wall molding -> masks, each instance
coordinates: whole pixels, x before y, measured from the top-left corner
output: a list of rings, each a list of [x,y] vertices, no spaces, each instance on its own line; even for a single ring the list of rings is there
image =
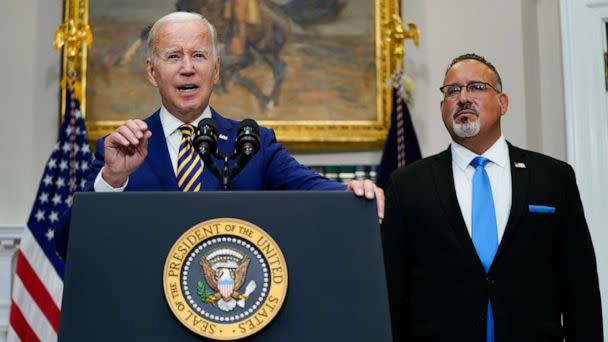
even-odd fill
[[[25,227],[23,226],[10,226],[0,225],[0,249],[7,248],[11,248],[19,244]]]
[[[19,248],[23,232],[25,228],[24,226],[4,225],[0,225],[0,279],[4,280],[0,284],[0,341],[6,341],[7,337],[9,320],[9,314],[11,302],[12,284],[13,284],[15,256]]]
[[[602,1],[599,0],[595,1],[588,1],[587,6],[591,8],[597,8],[604,7],[608,6],[608,1],[600,0]]]
[[[608,218],[608,212],[605,207],[608,202],[608,180],[605,176],[608,172],[608,95],[605,85],[603,56],[605,47],[604,27],[608,16],[608,1],[600,1],[560,0],[560,8],[564,81],[564,100],[566,112],[567,158],[575,170],[578,184],[594,246],[596,256],[604,316],[604,336],[608,340],[608,264],[608,232],[604,229]]]

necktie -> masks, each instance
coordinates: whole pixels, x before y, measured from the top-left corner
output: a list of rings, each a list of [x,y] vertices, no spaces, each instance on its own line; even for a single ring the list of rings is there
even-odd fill
[[[201,186],[201,177],[202,170],[201,159],[194,149],[192,142],[192,136],[195,128],[187,123],[178,127],[182,134],[182,137],[178,154],[177,171],[177,176],[178,186],[181,191],[188,192],[196,192],[200,190]]]
[[[487,274],[498,248],[498,237],[495,211],[490,181],[484,166],[490,161],[487,159],[478,155],[470,164],[476,169],[473,177],[472,186],[472,239],[478,255]],[[490,301],[488,299],[488,308],[486,332],[487,342],[494,342],[494,326],[492,310]]]

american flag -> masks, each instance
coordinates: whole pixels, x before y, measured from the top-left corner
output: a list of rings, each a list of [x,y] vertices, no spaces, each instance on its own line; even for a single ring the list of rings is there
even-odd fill
[[[399,81],[397,86],[393,86],[393,97],[394,101],[391,116],[391,122],[385,143],[381,160],[378,168],[377,185],[386,190],[388,186],[390,175],[393,171],[422,158],[419,145],[413,125],[409,109],[403,98],[403,81]],[[397,79],[401,80],[403,76],[403,71],[396,71],[393,77]]]
[[[21,243],[17,258],[16,269],[13,286],[9,324],[8,341],[57,341],[63,286],[64,263],[55,252],[54,232],[59,225],[64,211],[71,206],[74,192],[82,188],[84,184],[84,177],[92,161],[86,130],[78,102],[73,93],[71,86],[66,98],[66,110],[57,141],[46,165]]]

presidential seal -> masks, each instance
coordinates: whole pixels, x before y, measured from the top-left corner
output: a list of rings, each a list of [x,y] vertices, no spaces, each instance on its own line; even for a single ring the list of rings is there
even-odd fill
[[[230,218],[219,218],[199,223],[184,233],[175,243],[171,249],[165,263],[163,278],[165,296],[169,306],[179,321],[189,329],[202,336],[218,340],[234,340],[254,334],[272,321],[279,311],[286,297],[288,280],[287,267],[282,253],[275,241],[261,228],[253,224],[242,220]]]

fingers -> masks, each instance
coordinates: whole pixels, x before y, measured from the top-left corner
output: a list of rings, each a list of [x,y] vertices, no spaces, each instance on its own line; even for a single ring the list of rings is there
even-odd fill
[[[374,199],[376,194],[376,190],[377,186],[370,180],[364,180],[363,183],[363,185],[365,196],[368,199]]]
[[[377,186],[376,185],[374,190],[376,199],[378,213],[378,217],[379,223],[382,223],[382,221],[384,217],[385,201],[385,197],[383,189]]]
[[[105,139],[104,146],[104,167],[102,173],[102,178],[113,187],[117,188],[121,186],[125,183],[132,172],[139,167],[147,155],[147,151],[148,141],[152,134],[148,129],[146,123],[141,120],[127,120],[123,125],[118,128]]]
[[[147,153],[147,149],[149,138],[151,137],[152,133],[151,131],[146,130],[144,133],[143,137],[141,140],[141,147],[144,152]]]
[[[379,187],[369,180],[359,181],[361,180],[352,180],[347,185],[347,190],[354,192],[355,195],[359,197],[364,197],[369,200],[376,199],[378,214],[378,218],[381,223],[384,216],[384,210],[385,202],[384,191]]]
[[[347,185],[347,191],[349,191],[354,192],[354,193],[357,197],[361,197],[365,194],[363,185],[363,181],[355,180],[351,180]]]
[[[121,126],[108,136],[108,142],[115,145],[119,145],[125,147],[138,146],[141,140],[144,139],[147,141],[151,134],[148,130],[146,123],[141,120],[135,119],[137,120],[128,120]]]
[[[371,200],[375,198],[376,189],[377,187],[372,181],[368,180],[351,180],[347,185],[347,190],[354,192],[357,197],[364,197]]]

